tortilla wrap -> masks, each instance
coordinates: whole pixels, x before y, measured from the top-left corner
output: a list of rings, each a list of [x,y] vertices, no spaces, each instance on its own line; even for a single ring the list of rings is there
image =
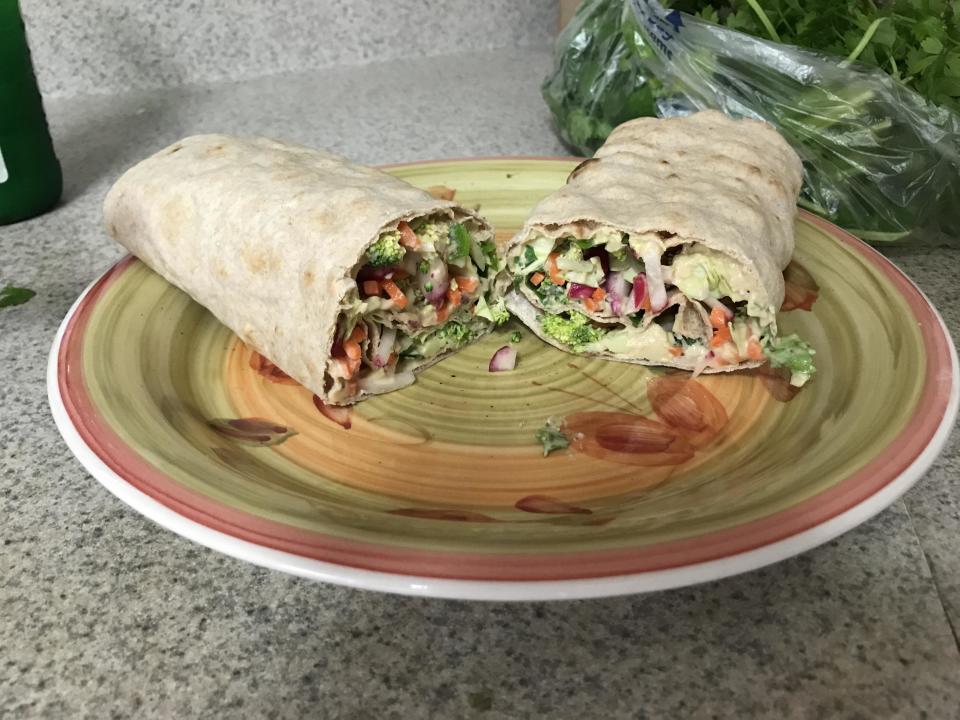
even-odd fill
[[[104,204],[105,224],[111,236],[159,274],[194,298],[244,341],[325,401],[342,405],[392,388],[388,382],[379,387],[341,387],[332,398],[331,355],[346,296],[358,293],[356,277],[369,247],[385,232],[427,216],[467,224],[476,234],[492,238],[492,231],[482,218],[452,201],[440,199],[376,169],[359,166],[328,153],[272,139],[205,135],[188,137],[164,149],[128,170],[109,191]],[[402,360],[405,378],[450,354],[452,348],[430,357]],[[382,314],[389,314],[389,299],[378,299]]]
[[[555,252],[580,239],[586,248],[599,237],[621,237],[629,250],[658,244],[666,255],[660,270],[666,279],[663,290],[670,292],[671,262],[688,269],[691,258],[704,258],[703,267],[713,268],[715,261],[737,279],[736,303],[716,289],[711,298],[686,297],[684,293],[668,296],[683,316],[683,328],[696,328],[721,299],[726,312],[748,305],[769,338],[776,336],[775,314],[784,300],[783,270],[793,254],[796,203],[803,177],[800,158],[769,124],[752,120],[734,120],[717,111],[705,111],[681,118],[665,119],[643,118],[627,122],[615,129],[596,154],[573,170],[566,185],[535,205],[521,230],[507,243],[507,266],[515,274],[536,265],[540,274],[548,275],[542,264],[531,263],[527,247],[546,237],[556,240]],[[507,307],[545,341],[567,351],[646,365],[663,365],[706,372],[726,371],[759,365],[765,360],[737,357],[704,364],[711,334],[694,329],[707,348],[692,353],[688,344],[675,344],[683,354],[677,357],[652,357],[637,344],[623,351],[605,350],[596,342],[573,346],[544,331],[545,299],[526,273],[507,297]],[[605,309],[596,313],[583,310],[596,324],[625,319]],[[649,282],[650,268],[640,260],[639,273]],[[641,330],[660,316],[646,312]],[[553,305],[554,313],[570,308]]]

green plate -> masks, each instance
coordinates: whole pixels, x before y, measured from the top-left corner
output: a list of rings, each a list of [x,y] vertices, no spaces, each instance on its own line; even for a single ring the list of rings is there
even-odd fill
[[[230,555],[317,579],[388,591],[478,599],[541,599],[596,596],[664,588],[729,575],[782,559],[834,537],[886,507],[922,475],[944,443],[957,411],[957,362],[951,341],[933,307],[895,267],[872,249],[824,221],[803,213],[797,224],[797,252],[786,272],[787,298],[779,320],[783,333],[798,332],[816,347],[819,373],[800,393],[772,370],[690,379],[687,374],[577,357],[550,348],[514,322],[420,375],[415,385],[344,410],[330,410],[255,354],[195,302],[132,257],[121,261],[85,291],[65,320],[51,354],[49,389],[54,416],[69,445],[90,472],[120,498],[167,528]],[[562,184],[576,160],[508,158],[432,162],[388,168],[392,173],[422,187],[446,186],[464,205],[475,206],[503,233],[513,233],[535,202]],[[577,436],[572,449],[544,457],[533,433],[550,417],[564,417]],[[513,372],[488,373],[489,358],[520,328],[518,367]]]

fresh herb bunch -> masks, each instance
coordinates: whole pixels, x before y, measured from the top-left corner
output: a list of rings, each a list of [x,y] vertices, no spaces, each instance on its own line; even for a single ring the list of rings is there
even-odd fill
[[[855,61],[879,68],[936,104],[960,111],[960,3],[949,0],[781,0],[734,0],[707,2],[695,0],[674,0],[670,6],[717,24],[752,35],[830,54],[841,60]]]
[[[803,158],[806,177],[800,204],[870,241],[929,240],[960,235],[960,31],[960,2],[942,0],[667,0],[663,5],[698,16],[703,22],[686,21],[675,49],[685,56],[683,73],[672,74],[676,61],[662,61],[646,42],[628,0],[586,0],[559,39],[554,72],[544,81],[543,94],[555,117],[562,138],[584,155],[592,154],[617,124],[638,116],[666,115],[711,106],[737,114],[748,110],[774,124]],[[747,34],[731,36],[727,28]]]

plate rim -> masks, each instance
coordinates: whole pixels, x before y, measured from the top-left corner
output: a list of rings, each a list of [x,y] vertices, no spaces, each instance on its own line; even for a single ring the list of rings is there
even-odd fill
[[[110,468],[84,440],[67,411],[60,389],[60,350],[70,322],[89,293],[126,258],[112,265],[91,282],[71,306],[58,329],[50,350],[47,372],[47,394],[54,421],[66,444],[84,468],[118,499],[166,529],[220,553],[264,567],[315,580],[356,588],[408,595],[455,599],[491,601],[535,601],[596,598],[657,591],[710,581],[755,570],[814,548],[858,526],[891,505],[923,476],[941,452],[952,431],[960,404],[960,371],[954,342],[939,312],[923,292],[893,261],[828,221],[801,210],[799,215],[837,238],[852,238],[860,249],[872,254],[894,269],[915,290],[936,319],[950,355],[951,372],[949,397],[942,417],[928,444],[901,473],[859,503],[812,527],[762,546],[713,559],[679,566],[604,577],[545,580],[518,580],[462,579],[412,575],[367,569],[311,558],[253,543],[211,528],[182,515],[138,489]],[[553,157],[506,156],[429,160],[388,166],[395,168],[415,165],[483,161],[549,160],[569,162],[577,158]]]

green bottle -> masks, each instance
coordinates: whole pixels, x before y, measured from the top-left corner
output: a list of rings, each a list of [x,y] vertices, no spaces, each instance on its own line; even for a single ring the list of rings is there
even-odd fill
[[[62,190],[62,177],[60,165],[55,155],[31,61],[23,22],[17,0],[0,0],[0,225],[9,224],[35,216],[51,208],[59,200]]]

